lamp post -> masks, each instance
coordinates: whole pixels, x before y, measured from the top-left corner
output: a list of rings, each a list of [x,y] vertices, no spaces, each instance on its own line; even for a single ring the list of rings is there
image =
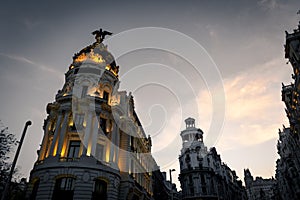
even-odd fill
[[[9,189],[10,184],[15,167],[17,161],[21,148],[23,142],[28,126],[29,126],[33,123],[31,121],[27,121],[24,127],[24,128],[19,144],[13,161],[9,175],[4,191],[2,195],[2,196],[1,200],[6,200]]]
[[[173,200],[173,193],[172,180],[172,172],[177,170],[173,169],[169,169],[170,178],[171,188],[171,192],[170,190],[171,194],[171,200]]]

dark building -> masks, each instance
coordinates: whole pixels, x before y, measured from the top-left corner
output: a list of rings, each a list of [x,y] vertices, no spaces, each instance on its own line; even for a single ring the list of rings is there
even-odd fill
[[[244,172],[244,179],[246,187],[247,194],[248,200],[270,200],[274,198],[275,197],[276,189],[276,180],[273,178],[264,179],[261,177],[257,177],[254,179],[249,169],[245,169]]]
[[[238,179],[236,172],[230,169],[227,165],[223,163],[220,156],[214,147],[209,150],[207,148],[204,144],[203,137],[204,132],[200,129],[195,127],[195,119],[191,118],[185,119],[186,129],[181,132],[182,144],[181,155],[179,156],[180,168],[180,172],[179,179],[181,184],[182,194],[182,200],[187,200],[246,200],[246,190],[242,185],[242,181]]]
[[[300,73],[300,23],[297,28],[291,33],[286,32],[285,56],[292,67],[293,71],[292,77],[293,81],[291,84],[287,85],[282,84],[282,100],[285,104],[286,108],[285,110],[289,121],[289,128],[283,127],[283,129],[279,131],[279,138],[277,146],[279,156],[280,156],[276,163],[276,174],[278,193],[281,199],[286,200],[300,199],[300,130]]]

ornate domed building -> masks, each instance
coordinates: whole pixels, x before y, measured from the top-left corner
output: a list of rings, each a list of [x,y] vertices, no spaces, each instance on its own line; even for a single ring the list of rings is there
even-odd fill
[[[247,199],[245,189],[242,185],[242,182],[238,178],[235,171],[231,170],[227,165],[223,163],[220,156],[217,152],[215,147],[212,147],[209,151],[204,144],[203,137],[204,132],[200,129],[195,127],[195,119],[191,118],[187,118],[185,121],[186,125],[186,130],[181,131],[182,145],[181,153],[179,157],[180,167],[180,172],[179,179],[182,191],[182,200],[217,200],[221,199],[226,200],[242,200]]]
[[[105,36],[111,33],[101,30],[93,32],[96,36],[96,42],[74,55],[73,61],[65,75],[65,83],[62,89],[56,94],[55,101],[47,105],[47,117],[44,122],[44,135],[41,146],[38,152],[38,158],[31,173],[26,196],[30,199],[67,199],[153,199],[153,177],[151,171],[159,169],[151,153],[151,138],[145,134],[134,108],[133,97],[125,91],[118,92],[118,75],[119,69],[111,53],[107,50],[107,46],[102,43]]]

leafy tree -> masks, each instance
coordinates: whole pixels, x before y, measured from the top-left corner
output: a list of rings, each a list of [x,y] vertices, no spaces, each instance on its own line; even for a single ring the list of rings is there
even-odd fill
[[[9,133],[8,129],[9,128],[4,126],[1,120],[0,121],[0,171],[0,197],[5,187],[6,182],[9,174],[11,164],[10,161],[10,155],[12,150],[13,150],[17,143],[17,141],[14,134]]]

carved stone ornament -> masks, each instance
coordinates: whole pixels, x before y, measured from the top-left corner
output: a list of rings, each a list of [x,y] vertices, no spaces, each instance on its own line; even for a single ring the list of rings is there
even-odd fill
[[[89,172],[84,172],[82,176],[83,183],[84,182],[88,182],[90,178],[90,176]]]

